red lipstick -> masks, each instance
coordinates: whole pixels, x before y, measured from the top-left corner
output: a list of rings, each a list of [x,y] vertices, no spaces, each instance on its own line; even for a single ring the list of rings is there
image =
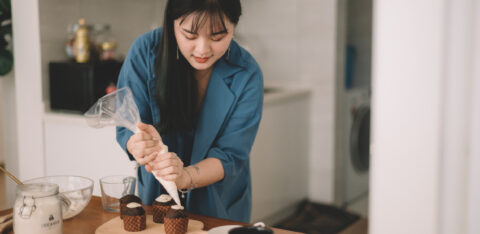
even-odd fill
[[[199,63],[206,63],[209,59],[209,57],[202,58],[194,56],[195,61]]]

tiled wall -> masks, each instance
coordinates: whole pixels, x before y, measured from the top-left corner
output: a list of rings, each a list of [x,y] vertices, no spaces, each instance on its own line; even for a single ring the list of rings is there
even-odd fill
[[[331,46],[332,36],[329,32],[335,27],[331,19],[335,12],[328,0],[242,0],[243,13],[236,31],[236,40],[249,49],[261,66],[266,82],[290,82],[307,81],[322,82],[332,75]]]
[[[288,81],[299,77],[298,70],[298,62],[299,53],[297,40],[298,22],[297,11],[298,5],[296,1],[286,0],[243,0],[243,13],[236,31],[236,40],[250,51],[254,56],[261,67],[264,75],[265,81]]]

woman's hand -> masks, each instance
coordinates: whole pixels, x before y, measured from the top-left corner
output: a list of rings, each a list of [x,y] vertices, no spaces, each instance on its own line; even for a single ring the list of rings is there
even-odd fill
[[[154,126],[142,123],[138,123],[138,127],[140,131],[131,136],[127,142],[126,146],[128,151],[132,154],[136,161],[141,165],[145,165],[154,160],[158,153],[162,149],[163,145],[160,135],[157,131]]]
[[[174,181],[179,189],[186,187],[188,182],[184,170],[184,165],[181,159],[173,152],[169,152],[160,154],[152,161],[146,166],[147,170],[152,171],[156,176],[168,181]]]

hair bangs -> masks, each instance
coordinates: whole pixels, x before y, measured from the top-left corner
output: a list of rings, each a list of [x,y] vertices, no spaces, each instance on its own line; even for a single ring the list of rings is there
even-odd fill
[[[213,7],[205,9],[202,11],[197,11],[191,14],[193,18],[192,23],[190,31],[195,33],[209,21],[209,29],[211,34],[222,32],[227,32],[227,28],[225,22],[225,17],[220,7],[214,5]],[[182,17],[181,24],[190,13]]]

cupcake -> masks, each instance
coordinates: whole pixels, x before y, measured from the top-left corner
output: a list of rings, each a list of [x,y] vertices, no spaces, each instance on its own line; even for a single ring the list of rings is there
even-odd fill
[[[127,231],[132,232],[136,232],[141,231],[146,229],[146,214],[141,204],[133,202],[127,204],[125,208],[123,213],[124,229]]]
[[[153,221],[156,223],[164,223],[164,219],[165,215],[169,209],[172,205],[175,205],[175,203],[171,196],[167,194],[163,194],[156,198],[152,205],[153,207]]]
[[[130,194],[125,196],[124,196],[119,200],[120,202],[120,218],[123,219],[123,210],[126,206],[129,203],[133,202],[141,204],[142,202],[140,198],[134,195]]]
[[[184,234],[187,232],[188,224],[188,218],[186,213],[184,210],[183,206],[175,205],[174,205],[170,207],[170,208],[167,212],[164,219],[164,225],[166,234]]]

